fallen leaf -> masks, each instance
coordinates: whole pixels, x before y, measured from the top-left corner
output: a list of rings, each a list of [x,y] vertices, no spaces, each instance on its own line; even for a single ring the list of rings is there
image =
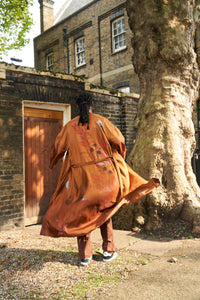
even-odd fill
[[[1,261],[0,260],[0,264],[4,264],[3,263],[8,261],[8,259],[6,259]]]

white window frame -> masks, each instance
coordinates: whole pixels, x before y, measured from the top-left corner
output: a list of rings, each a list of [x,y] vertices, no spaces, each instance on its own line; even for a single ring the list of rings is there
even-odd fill
[[[53,52],[52,52],[48,54],[46,58],[46,62],[47,68],[49,71],[53,71],[54,69],[54,57]]]
[[[125,16],[118,18],[113,21],[112,24],[112,49],[113,53],[120,51],[126,48],[126,38],[125,21]]]
[[[86,38],[82,37],[76,40],[75,41],[75,53],[76,67],[78,67],[82,66],[86,64],[85,59],[85,39]],[[78,43],[80,42],[83,41],[83,47],[78,47]]]

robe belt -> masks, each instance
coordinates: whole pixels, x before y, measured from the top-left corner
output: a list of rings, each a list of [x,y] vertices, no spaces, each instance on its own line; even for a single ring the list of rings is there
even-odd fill
[[[76,168],[88,165],[95,164],[102,162],[109,159],[115,160],[113,158],[113,156],[107,156],[107,157],[97,160],[90,161],[81,163],[73,164],[71,162],[71,167]]]
[[[89,165],[93,164],[97,164],[101,162],[105,161],[109,159],[111,159],[113,162],[114,163],[117,174],[118,179],[119,183],[119,199],[121,195],[122,197],[123,190],[123,186],[120,174],[119,168],[116,160],[113,156],[114,155],[109,155],[111,156],[108,156],[104,158],[97,160],[95,160],[87,162],[80,163],[74,164],[71,163],[71,167],[76,168]]]

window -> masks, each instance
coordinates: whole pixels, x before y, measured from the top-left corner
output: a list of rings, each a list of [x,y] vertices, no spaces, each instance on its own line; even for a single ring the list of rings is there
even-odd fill
[[[120,91],[124,93],[130,93],[130,82],[128,81],[121,81],[123,82],[119,82],[115,84],[112,86],[114,89],[118,89]]]
[[[85,64],[85,39],[83,38],[81,38],[75,41],[75,46],[76,62],[76,67],[77,67],[81,66]]]
[[[51,71],[53,71],[54,67],[54,58],[52,53],[50,54],[48,54],[47,57],[47,69]]]
[[[128,86],[126,87],[124,87],[118,88],[118,90],[124,93],[130,93],[130,87]]]
[[[126,42],[125,25],[125,20],[123,16],[122,18],[118,19],[114,21],[113,20],[112,27],[112,36],[113,52],[119,51],[125,48],[126,46]]]

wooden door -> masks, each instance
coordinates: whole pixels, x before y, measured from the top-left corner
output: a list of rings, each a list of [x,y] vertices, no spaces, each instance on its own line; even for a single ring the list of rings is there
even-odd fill
[[[40,223],[45,213],[50,199],[54,191],[55,191],[62,164],[62,160],[61,159],[55,167],[51,170],[49,167],[49,160],[51,147],[57,135],[61,130],[63,122],[63,112],[25,107],[24,110],[24,140],[25,162],[25,224],[28,225]]]

